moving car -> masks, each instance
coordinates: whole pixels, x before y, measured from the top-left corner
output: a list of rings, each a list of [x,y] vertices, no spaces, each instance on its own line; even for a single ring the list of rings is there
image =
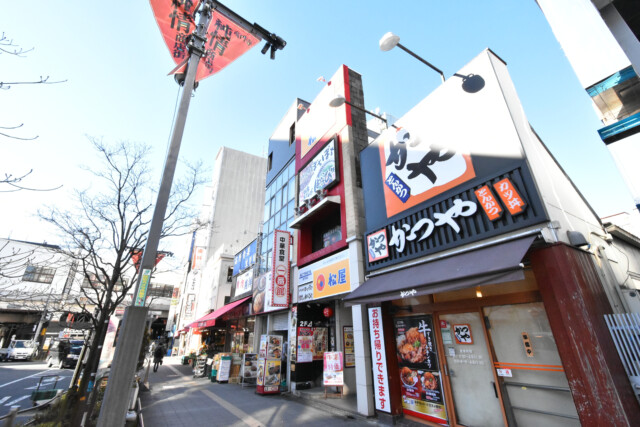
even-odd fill
[[[83,340],[55,340],[50,346],[46,361],[47,365],[50,367],[54,365],[59,368],[74,368],[78,361],[84,342]]]
[[[32,341],[24,340],[12,340],[8,348],[5,356],[4,356],[6,360],[30,360],[33,356],[35,349]]]

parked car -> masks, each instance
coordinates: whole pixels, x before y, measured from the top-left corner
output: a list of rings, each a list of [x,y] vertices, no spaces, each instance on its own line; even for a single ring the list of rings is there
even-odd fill
[[[84,342],[81,340],[56,340],[51,343],[46,360],[47,365],[50,367],[55,365],[59,368],[74,368],[78,361]]]
[[[4,356],[6,360],[29,360],[33,357],[35,349],[32,341],[26,340],[12,340],[9,345],[6,353]]]

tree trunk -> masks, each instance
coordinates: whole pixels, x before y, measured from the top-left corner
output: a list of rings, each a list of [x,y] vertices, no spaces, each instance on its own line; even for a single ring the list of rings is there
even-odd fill
[[[89,348],[89,355],[83,370],[82,378],[77,391],[78,402],[73,415],[73,425],[81,425],[82,418],[84,414],[93,402],[89,402],[87,398],[89,384],[92,384],[92,390],[96,388],[95,378],[99,363],[102,348],[108,327],[108,319],[103,312],[99,315],[99,320],[94,331],[93,339]],[[89,397],[96,395],[92,393]]]

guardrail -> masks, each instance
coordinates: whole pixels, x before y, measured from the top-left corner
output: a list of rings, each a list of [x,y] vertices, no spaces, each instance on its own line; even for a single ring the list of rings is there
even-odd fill
[[[37,410],[46,406],[50,404],[61,397],[62,393],[61,392],[48,401],[39,405],[28,408],[19,411],[20,406],[12,406],[9,413],[3,416],[0,416],[0,421],[5,420],[3,427],[12,427],[16,417],[19,414],[26,413],[32,411]],[[24,426],[30,425],[33,420],[31,420],[24,424]]]

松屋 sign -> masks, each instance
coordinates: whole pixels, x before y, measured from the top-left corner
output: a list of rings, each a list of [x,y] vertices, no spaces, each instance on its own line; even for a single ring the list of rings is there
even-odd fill
[[[387,368],[382,320],[382,312],[379,306],[374,308],[369,308],[369,325],[370,331],[373,372],[374,391],[376,406],[377,410],[391,413],[390,412],[389,390]]]
[[[299,293],[306,301],[309,296],[309,289],[308,284],[312,283],[312,299],[317,299],[344,293],[351,291],[349,262],[350,261],[347,249],[333,255],[299,269],[298,273]]]

